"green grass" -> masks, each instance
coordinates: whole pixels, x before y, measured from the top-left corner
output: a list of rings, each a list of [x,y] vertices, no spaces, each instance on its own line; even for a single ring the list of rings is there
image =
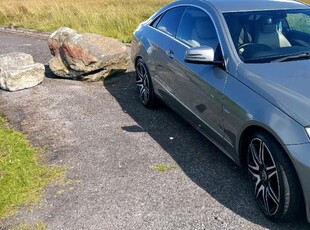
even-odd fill
[[[4,117],[0,116],[0,127],[4,127],[3,126],[5,122],[6,121]]]
[[[107,36],[116,38],[124,42],[130,42],[134,30],[138,24],[147,18],[162,6],[172,1],[170,0],[86,0],[8,0],[0,0],[0,25],[10,25],[42,31],[52,32],[63,25],[77,30],[80,32],[89,32],[101,34]]]
[[[0,0],[0,25],[8,26],[8,25],[48,32],[52,32],[62,26],[66,26],[77,30],[80,32],[90,32],[116,38],[124,42],[130,42],[132,37],[132,33],[139,23],[146,19],[160,8],[173,0]],[[304,2],[310,3],[310,0],[304,0]]]
[[[164,172],[178,168],[176,166],[170,165],[169,165],[160,164],[155,166],[154,165],[153,170],[160,172]]]
[[[41,222],[37,223],[32,226],[27,224],[23,224],[12,228],[11,230],[46,230],[47,228],[46,224],[45,224]]]
[[[62,168],[43,165],[39,161],[41,150],[31,147],[24,135],[20,133],[5,127],[5,119],[0,116],[0,220],[14,215],[17,211],[18,207],[23,204],[30,204],[39,201],[46,186],[52,181],[63,177],[64,170]]]

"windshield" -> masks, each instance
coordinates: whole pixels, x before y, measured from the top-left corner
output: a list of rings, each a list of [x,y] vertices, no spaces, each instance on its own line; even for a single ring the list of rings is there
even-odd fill
[[[224,16],[236,49],[242,61],[246,63],[265,63],[279,61],[294,61],[294,60],[310,58],[310,10],[306,9],[307,10],[278,10],[254,12],[225,13]]]

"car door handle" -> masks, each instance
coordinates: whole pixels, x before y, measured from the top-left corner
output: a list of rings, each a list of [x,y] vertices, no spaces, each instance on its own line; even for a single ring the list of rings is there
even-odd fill
[[[171,50],[167,50],[166,53],[167,54],[169,58],[173,59],[174,57],[174,52]]]

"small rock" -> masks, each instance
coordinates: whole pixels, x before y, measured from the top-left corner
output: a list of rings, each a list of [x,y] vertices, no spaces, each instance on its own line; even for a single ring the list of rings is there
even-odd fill
[[[45,65],[38,63],[34,63],[32,56],[28,54],[15,52],[7,54],[3,55],[0,55],[0,88],[4,90],[11,91],[15,91],[33,87],[39,84],[43,81],[45,74]]]
[[[17,52],[13,52],[11,53],[0,55],[0,67],[5,68],[11,68],[20,66],[29,65],[34,63],[33,57],[29,54]]]
[[[49,63],[50,68],[54,74],[60,77],[90,81],[97,81],[106,77],[116,72],[123,72],[127,70],[129,63],[129,54],[126,45],[115,39],[105,37],[95,34],[86,33],[84,34],[78,34],[76,31],[66,27],[62,27],[53,33],[48,40],[48,45],[53,56]]]

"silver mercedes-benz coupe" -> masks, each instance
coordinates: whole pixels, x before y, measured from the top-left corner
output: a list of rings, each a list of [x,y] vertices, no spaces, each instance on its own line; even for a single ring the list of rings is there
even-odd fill
[[[134,33],[131,53],[136,71],[136,82],[141,102],[147,107],[153,107],[159,98],[178,113],[217,146],[234,161],[247,169],[255,199],[266,216],[275,221],[287,221],[292,220],[306,211],[308,222],[310,222],[310,15],[310,7],[306,4],[290,0],[179,0],[166,5],[147,20],[141,23]]]

